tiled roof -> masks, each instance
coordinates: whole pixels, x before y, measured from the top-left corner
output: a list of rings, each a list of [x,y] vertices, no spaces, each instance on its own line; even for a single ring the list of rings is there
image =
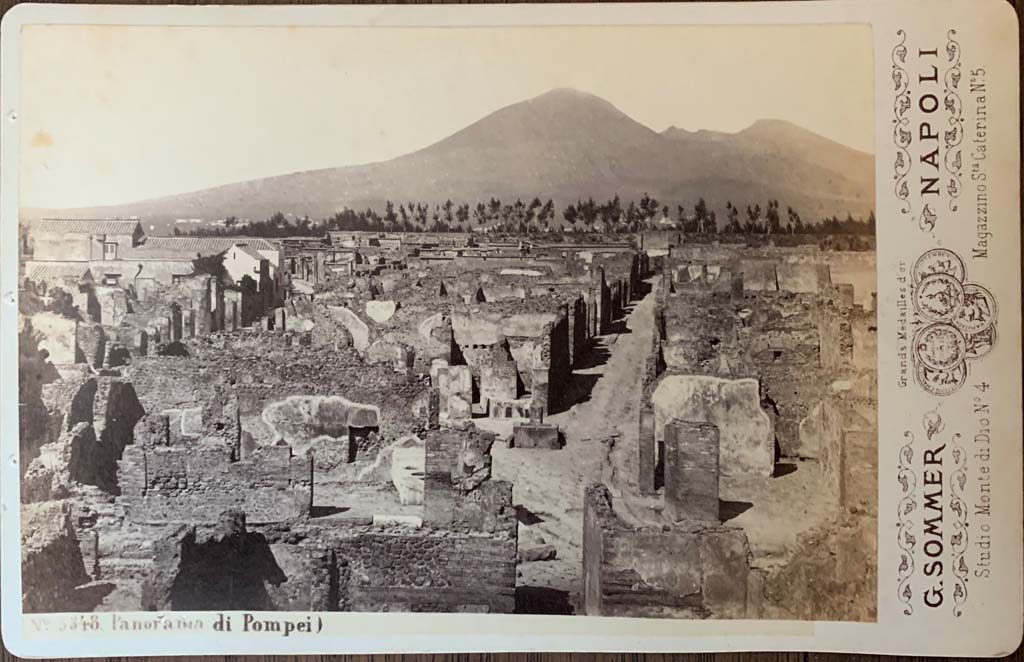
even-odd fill
[[[64,234],[71,233],[133,235],[140,226],[138,220],[108,219],[44,219],[28,223],[29,231],[60,233]]]
[[[214,255],[224,252],[236,244],[244,244],[256,250],[279,250],[276,246],[265,239],[256,237],[171,237],[149,236],[139,245],[133,249],[133,255],[138,258],[167,259],[194,258],[197,254],[205,256]]]
[[[87,277],[91,279],[91,273],[87,264],[78,262],[31,262],[25,264],[25,278],[32,281],[43,282],[51,282],[61,280],[72,280],[77,281]]]

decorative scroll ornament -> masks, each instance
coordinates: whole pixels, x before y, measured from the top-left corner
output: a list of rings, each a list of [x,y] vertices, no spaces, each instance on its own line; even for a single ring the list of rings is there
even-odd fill
[[[954,513],[956,518],[953,522],[953,533],[950,538],[950,545],[953,555],[952,570],[954,577],[953,598],[954,602],[953,613],[959,618],[963,612],[963,606],[967,599],[967,585],[968,571],[965,556],[969,540],[966,503],[963,498],[963,492],[966,484],[968,455],[966,450],[961,444],[961,435],[955,434],[953,438],[951,456],[956,467],[949,477],[950,499],[949,503],[950,511]]]
[[[891,52],[892,70],[892,78],[894,85],[893,126],[892,141],[896,148],[896,154],[893,167],[894,194],[901,203],[901,212],[906,214],[911,211],[912,205],[909,199],[909,187],[907,180],[911,166],[911,157],[908,149],[912,141],[912,133],[909,128],[909,118],[907,114],[911,106],[911,96],[909,90],[909,75],[905,68],[907,54],[906,33],[901,29],[896,33],[900,40]]]
[[[904,606],[903,610],[905,615],[912,615],[914,610],[911,601],[913,597],[911,582],[915,567],[914,550],[917,541],[912,532],[913,522],[910,517],[917,508],[917,500],[916,496],[917,478],[912,468],[914,452],[914,434],[908,430],[904,434],[906,441],[900,448],[898,456],[899,460],[897,478],[900,484],[900,496],[897,507],[898,522],[897,527],[897,543],[900,550],[897,574],[897,597]]]
[[[959,87],[962,77],[960,44],[955,40],[956,30],[950,29],[947,33],[946,51],[948,64],[944,74],[944,105],[948,118],[949,129],[943,132],[945,146],[944,165],[948,175],[946,190],[949,195],[949,211],[958,210],[958,201],[962,191],[962,144],[964,130],[963,105],[959,92]]]

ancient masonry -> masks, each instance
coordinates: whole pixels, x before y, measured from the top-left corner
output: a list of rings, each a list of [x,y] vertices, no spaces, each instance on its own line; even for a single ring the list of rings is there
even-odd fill
[[[856,267],[863,256],[804,249],[679,244],[670,234],[588,244],[482,241],[463,235],[337,233],[326,241],[292,238],[250,247],[241,239],[216,243],[218,253],[176,261],[196,270],[101,285],[89,280],[25,283],[20,338],[24,595],[26,610],[296,610],[586,613],[591,615],[707,618],[874,618],[876,453],[875,312],[850,285],[832,282],[831,259]],[[609,354],[637,351],[623,363],[637,387],[614,395],[622,421],[588,407],[609,371]],[[601,430],[601,439],[579,434],[580,426]],[[254,265],[242,278],[235,271],[245,258]]]

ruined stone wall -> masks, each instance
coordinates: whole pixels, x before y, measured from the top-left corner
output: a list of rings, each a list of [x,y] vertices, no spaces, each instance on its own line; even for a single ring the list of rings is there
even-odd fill
[[[424,492],[424,522],[449,529],[493,533],[513,538],[517,535],[517,523],[512,501],[512,484],[507,482],[491,480],[491,463],[490,448],[494,440],[493,434],[472,428],[468,431],[442,430],[428,432],[425,439]]]
[[[761,368],[761,385],[763,408],[772,416],[781,455],[787,457],[801,457],[799,428],[801,423],[824,393],[828,392],[832,383],[841,375],[831,370],[815,366],[799,366],[798,370],[790,366],[768,366]]]
[[[667,369],[673,373],[733,376],[740,361],[739,329],[742,323],[734,304],[729,296],[716,293],[705,293],[667,295],[664,308],[666,336],[662,351]]]
[[[109,494],[118,494],[117,463],[126,447],[132,443],[134,425],[145,413],[130,383],[119,379],[100,378],[83,382],[72,403],[72,410],[63,417],[58,440],[42,445],[38,454],[28,465],[22,481],[22,493],[24,501],[38,501],[66,498],[81,485],[95,486]]]
[[[742,618],[747,616],[749,568],[747,539],[742,530],[714,525],[680,524],[655,528],[634,528],[623,523],[614,512],[609,490],[601,485],[590,485],[585,492],[583,569],[584,579],[584,606],[586,615],[679,618]]]
[[[571,375],[573,346],[567,305],[552,297],[513,303],[479,304],[468,310],[456,312],[452,318],[453,336],[462,357],[472,370],[474,383],[482,397],[490,398],[502,407],[512,406],[512,401],[529,390],[533,401],[552,411],[560,406],[559,398]],[[506,373],[509,357],[514,362],[516,381],[514,391]]]
[[[147,580],[143,592],[144,608],[157,610],[230,609],[286,611],[373,611],[511,613],[515,606],[516,539],[508,536],[400,526],[250,526],[224,527],[223,518],[212,531],[189,526],[175,530],[154,545],[154,571]]]
[[[515,607],[516,541],[514,536],[456,533],[423,529],[410,531],[396,528],[390,531],[368,532],[332,545],[342,578],[339,609],[351,611],[379,611],[513,613]]]
[[[149,357],[132,365],[130,374],[148,411],[157,412],[172,408],[203,407],[204,424],[209,434],[220,434],[229,421],[224,421],[219,408],[233,396],[238,400],[244,427],[267,444],[276,441],[271,430],[260,423],[262,412],[269,405],[294,395],[311,396],[340,396],[354,402],[378,407],[381,413],[379,424],[382,440],[396,439],[420,425],[410,406],[427,387],[425,379],[398,374],[389,366],[368,364],[354,349],[304,345],[300,335],[270,331],[248,331],[243,333],[215,334],[205,339],[195,339],[187,344],[188,357]]]
[[[288,446],[268,447],[256,449],[248,460],[232,461],[229,447],[214,440],[167,447],[137,445],[128,448],[118,466],[118,477],[122,493],[119,500],[132,520],[145,523],[215,522],[224,510],[236,508],[245,513],[249,522],[258,523],[291,520],[308,513],[312,499],[312,458],[295,457]]]
[[[91,609],[91,605],[84,604],[76,587],[91,581],[84,565],[71,517],[71,508],[69,502],[48,502],[23,505],[21,511],[21,548],[22,606],[25,613],[43,613],[85,611]]]
[[[731,380],[717,377],[668,374],[660,379],[650,397],[655,416],[655,435],[658,440],[665,440],[665,426],[674,419],[695,422],[710,423],[718,427],[720,434],[720,470],[722,475],[771,477],[774,471],[775,453],[775,438],[774,421],[762,407],[759,383],[753,379]]]

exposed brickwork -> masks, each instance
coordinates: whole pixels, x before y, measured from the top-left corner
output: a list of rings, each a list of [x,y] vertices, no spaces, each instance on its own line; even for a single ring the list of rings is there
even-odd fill
[[[665,500],[666,512],[675,520],[710,522],[717,523],[719,519],[719,433],[715,425],[675,420],[665,425]]]
[[[653,528],[634,528],[623,523],[614,512],[611,496],[607,488],[600,485],[590,485],[585,493],[583,569],[584,577],[584,606],[586,615],[703,618],[741,618],[746,616],[749,567],[747,538],[742,530],[727,527],[690,524]]]
[[[222,512],[235,507],[245,513],[251,522],[260,523],[293,520],[308,513],[312,500],[312,458],[293,456],[289,447],[262,447],[255,450],[247,460],[231,461],[230,448],[217,438],[171,446],[130,446],[118,466],[118,477],[122,494],[119,500],[130,519],[140,522],[216,522]]]

